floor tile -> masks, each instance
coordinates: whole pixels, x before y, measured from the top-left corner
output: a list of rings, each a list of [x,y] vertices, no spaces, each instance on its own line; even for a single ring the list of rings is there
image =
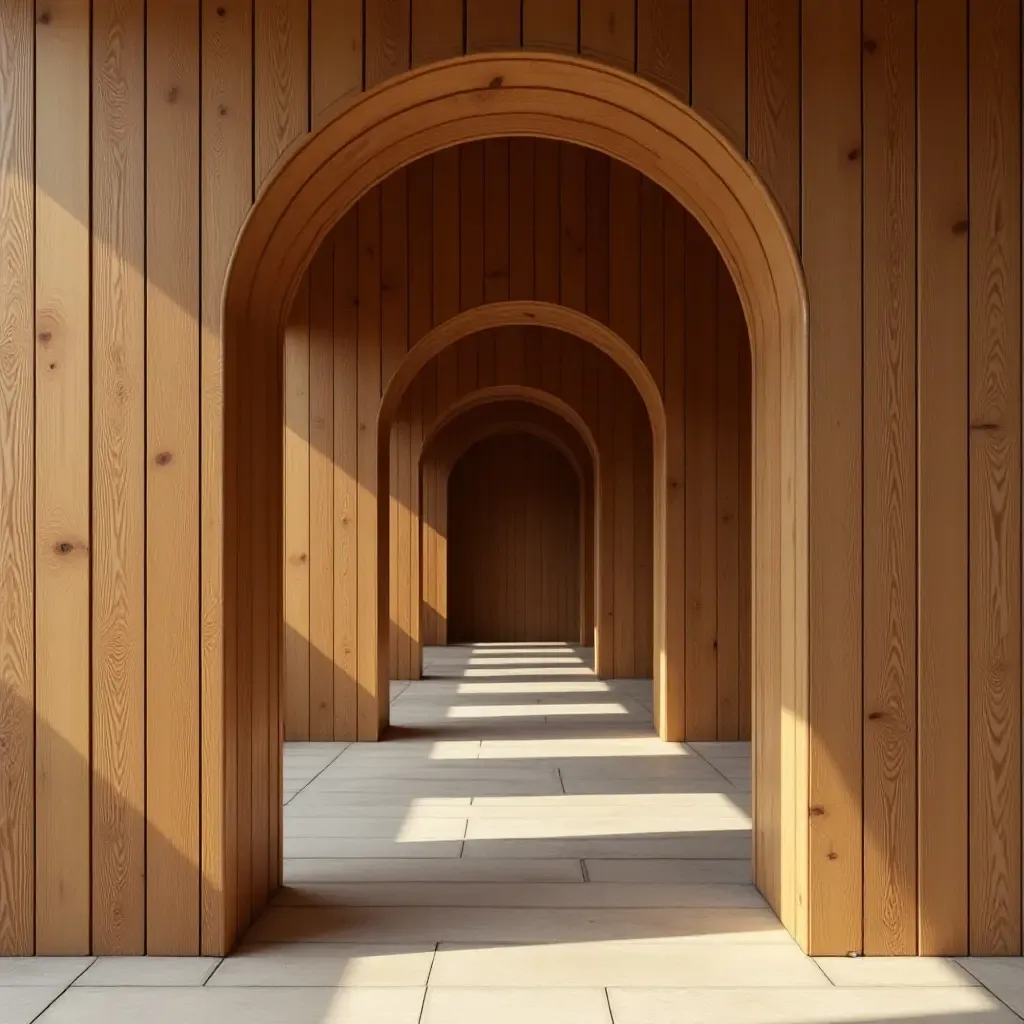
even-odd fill
[[[376,838],[401,843],[416,842],[461,841],[464,837],[468,822],[466,818],[421,818],[345,817],[335,816],[292,817],[287,819],[287,835],[289,839],[308,838]]]
[[[983,989],[888,988],[870,989],[805,988],[780,990],[741,988],[730,991],[705,989],[629,989],[610,987],[608,994],[615,1024],[900,1024],[1019,1024],[1018,1019]]]
[[[473,860],[458,858],[440,858],[434,859],[389,857],[377,859],[286,859],[284,866],[285,884],[307,881],[372,882],[585,882],[579,859],[525,859],[480,858]]]
[[[187,957],[141,957],[106,957],[97,959],[77,980],[74,984],[92,987],[113,986],[170,987],[185,986],[200,986],[204,984],[220,962],[219,958]]]
[[[673,907],[706,908],[714,907],[765,908],[766,902],[752,885],[724,884],[690,884],[590,883],[583,885],[574,883],[460,882],[299,883],[279,891],[272,901],[278,906],[402,906],[537,908],[666,908]]]
[[[880,987],[890,986],[903,987],[968,987],[977,985],[976,979],[952,959],[919,957],[822,957],[815,960],[835,986]]]
[[[424,993],[423,988],[289,988],[206,988],[71,988],[40,1019],[40,1024],[418,1024]]]
[[[28,985],[16,987],[0,984],[0,1024],[31,1024],[46,1007],[62,993],[63,986]]]
[[[745,833],[733,835],[719,832],[660,838],[590,838],[466,840],[463,856],[467,858],[490,857],[514,858],[518,857],[535,858],[553,857],[586,858],[620,858],[637,860],[670,858],[691,859],[749,859],[751,846],[749,835]]]
[[[598,987],[588,989],[500,988],[484,989],[476,988],[428,989],[421,1024],[521,1024],[526,1021],[547,1022],[554,1024],[612,1024],[604,989]]]
[[[312,987],[414,987],[426,984],[434,954],[433,944],[406,946],[339,944],[307,944],[295,943],[285,946],[251,946],[224,960],[209,980],[209,985],[218,987],[271,986]]]
[[[592,941],[655,941],[662,944],[747,945],[791,945],[791,941],[772,912],[764,909],[712,908],[557,909],[456,907],[439,910],[429,907],[287,907],[274,906],[250,929],[249,942],[334,942],[415,943],[431,941],[465,943],[546,943],[553,952],[559,944]],[[813,973],[821,973],[812,961],[806,961]]]
[[[93,957],[16,957],[4,958],[0,957],[0,987],[39,986],[68,986],[93,963]]]
[[[656,987],[829,987],[828,981],[814,963],[791,944],[735,945],[725,951],[718,945],[695,942],[684,947],[664,943],[579,941],[536,945],[457,947],[444,943],[436,954],[430,981],[432,987],[460,986],[470,977],[476,987],[517,985],[528,979],[532,987],[587,987],[591,986]]]
[[[317,838],[293,837],[286,835],[284,841],[284,858],[406,858],[458,858],[462,851],[462,841],[400,842],[387,839]]]
[[[995,995],[1017,1013],[1024,1017],[1024,958],[964,958],[957,961],[983,985],[990,989]]]
[[[748,883],[752,881],[752,868],[749,860],[692,859],[644,860],[585,859],[584,866],[588,879],[592,882],[632,882],[655,885],[678,883],[699,883],[708,882],[731,883]]]

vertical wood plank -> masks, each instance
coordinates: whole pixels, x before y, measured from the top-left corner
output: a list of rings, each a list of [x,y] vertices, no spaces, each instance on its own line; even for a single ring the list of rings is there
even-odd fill
[[[410,39],[411,23],[410,0],[376,0],[364,6],[365,28],[365,85],[368,90],[409,68],[411,57],[411,43]]]
[[[255,61],[254,124],[257,187],[266,180],[283,150],[308,130],[310,66],[309,41],[310,0],[254,0]]]
[[[378,495],[376,419],[381,395],[381,368],[380,357],[381,333],[380,191],[377,187],[360,201],[358,210],[359,265],[357,412],[359,429],[357,459],[358,486],[357,513],[358,607],[357,683],[358,687],[357,722],[359,740],[375,740],[378,735],[378,689],[376,622],[378,609],[377,536]]]
[[[34,951],[34,728],[34,392],[33,197],[34,121],[33,98],[34,60],[32,4],[24,0],[1,0],[0,5],[0,171],[0,521],[0,573],[5,581],[0,631],[0,771],[5,797],[0,813],[0,955],[31,955]]]
[[[485,151],[483,142],[471,142],[460,147],[460,207],[459,211],[460,253],[459,287],[460,291],[460,309],[464,311],[482,305],[485,296],[484,179]],[[459,365],[459,391],[461,395],[478,386],[479,354],[484,345],[480,335],[462,340],[457,346]],[[490,347],[493,355],[493,340]]]
[[[285,378],[285,436],[284,505],[285,544],[284,586],[285,614],[285,654],[283,682],[286,703],[285,720],[286,741],[310,741],[310,702],[312,649],[310,627],[310,469],[312,460],[310,426],[310,296],[308,273],[300,285],[284,340]]]
[[[416,67],[460,55],[464,52],[464,0],[411,0],[412,38],[411,42],[412,66]]]
[[[334,296],[335,266],[333,236],[328,236],[315,255],[309,271],[309,478],[308,505],[309,533],[309,736],[312,741],[329,741],[333,738],[335,717],[334,640],[335,519],[334,498],[335,477],[334,372]]]
[[[790,230],[799,245],[800,208],[800,0],[759,0],[748,4],[747,117],[749,131],[748,148],[749,160],[758,170],[781,208]]]
[[[665,201],[665,303],[664,322],[665,344],[665,395],[667,482],[665,540],[666,575],[664,600],[666,609],[683,609],[683,614],[674,616],[674,620],[682,624],[682,635],[676,649],[686,652],[687,648],[687,607],[686,494],[686,418],[685,414],[686,312],[684,293],[686,285],[685,262],[685,211],[676,201]],[[656,695],[659,735],[678,737],[686,734],[685,707],[685,658],[667,659],[661,693]]]
[[[743,313],[731,276],[721,257],[715,254],[715,263],[717,314],[717,543],[717,739],[726,741],[739,739],[739,480],[740,458],[738,433],[739,429],[739,363],[741,350],[747,343]]]
[[[559,180],[561,147],[559,143],[548,140],[536,140],[535,145],[534,211],[534,255],[535,297],[541,301],[558,303],[560,298],[560,195]]]
[[[1019,955],[1021,951],[1021,711],[1020,470],[1021,388],[1020,136],[1020,5],[1003,0],[970,3],[969,37],[970,327],[970,525],[970,742],[970,950],[973,955]]]
[[[199,403],[199,208],[199,6],[197,0],[150,0],[147,7],[147,497],[147,667],[146,678],[147,752],[147,952],[152,955],[195,955],[199,950],[199,637],[198,564],[199,560],[198,455]]]
[[[963,0],[942,0],[918,7],[917,123],[918,247],[917,281],[918,469],[918,842],[918,953],[928,956],[947,955],[968,950],[968,649],[968,366],[967,159],[967,3]]]
[[[579,48],[579,0],[522,0],[522,45],[529,49],[576,54]]]
[[[629,71],[634,71],[635,61],[637,0],[590,0],[580,5],[580,52],[585,56],[605,61]]]
[[[90,374],[90,196],[89,157],[90,35],[89,12],[78,3],[51,4],[48,20],[37,19],[36,40],[36,449],[36,950],[41,955],[82,954],[90,949]]]
[[[517,50],[521,45],[522,0],[466,0],[466,53]]]
[[[717,336],[716,251],[709,237],[693,218],[687,216],[685,236],[685,397],[686,477],[685,492],[686,604],[685,715],[687,740],[714,740],[717,735],[717,603],[718,571],[716,402],[717,386]]]
[[[385,181],[381,188],[381,270],[382,388],[386,385],[408,351],[408,207],[406,171],[401,169]],[[391,604],[392,629],[389,638],[392,651],[392,677],[408,679],[409,625],[404,613],[408,606],[409,519],[408,468],[409,455],[408,408],[404,407],[391,432],[391,493],[389,497],[389,517],[391,524],[389,575],[393,581],[394,599]]]
[[[234,653],[225,650],[225,589],[235,581],[229,565],[224,512],[227,468],[224,462],[224,351],[220,319],[224,283],[235,239],[252,201],[252,2],[246,0],[230,6],[202,4],[202,73],[201,204],[207,213],[201,226],[202,281],[201,388],[201,539],[202,695],[203,744],[202,757],[202,894],[201,951],[209,956],[232,945],[236,912],[235,859],[237,844],[237,808],[234,796],[237,785],[237,679],[232,670]]]
[[[810,762],[810,805],[822,811],[810,817],[809,944],[816,953],[841,955],[862,950],[862,650],[862,560],[861,137],[861,0],[845,0],[832,5],[804,4],[802,33],[803,87],[802,98],[803,252],[809,302],[818,312],[810,328],[810,489],[815,498],[810,510],[810,725],[814,739]]]
[[[334,231],[334,465],[334,725],[333,740],[350,741],[358,738],[357,648],[358,644],[358,437],[358,351],[359,267],[358,214],[354,209],[346,215]]]
[[[525,138],[509,140],[509,298],[522,299],[534,297],[534,227],[535,149],[534,140]],[[525,378],[525,334],[523,328],[517,327],[500,332],[497,347],[497,371],[501,380],[510,383],[521,383]]]
[[[916,952],[916,576],[915,553],[916,487],[915,430],[916,326],[914,322],[915,237],[914,185],[915,5],[904,0],[888,3],[865,0],[863,19],[865,37],[863,72],[864,148],[864,709],[864,953],[906,955]]]
[[[452,228],[433,232],[434,276],[434,289],[433,315],[435,326],[455,315],[459,310],[460,254],[459,233],[454,230],[460,216],[460,158],[458,149],[452,148],[435,154],[433,178],[433,221],[435,225],[445,225]],[[454,346],[450,346],[437,357],[438,407],[444,409],[454,400],[457,388],[457,355]]]
[[[746,0],[691,0],[692,22],[692,102],[695,109],[715,125],[742,152],[746,152]]]
[[[309,38],[311,105],[313,126],[317,127],[329,121],[339,110],[359,96],[363,87],[363,0],[307,0],[309,7],[310,34]]]
[[[93,182],[92,301],[93,319],[92,404],[93,427],[92,730],[94,780],[92,790],[92,951],[101,955],[140,954],[145,951],[145,285],[143,273],[145,244],[144,173],[145,36],[144,5],[137,1],[100,0],[93,5]]]
[[[690,34],[691,0],[637,0],[637,73],[642,77],[656,83],[686,102],[690,100]]]
[[[738,739],[748,741],[752,740],[752,571],[752,415],[752,356],[748,335],[745,330],[743,347],[740,352],[738,386],[739,513],[738,646]]]

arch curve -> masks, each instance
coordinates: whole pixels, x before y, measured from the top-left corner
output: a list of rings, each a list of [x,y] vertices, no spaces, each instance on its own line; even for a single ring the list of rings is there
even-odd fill
[[[563,399],[544,390],[523,385],[481,387],[461,397],[438,416],[423,439],[420,456],[420,519],[426,526],[429,507],[438,521],[428,524],[446,537],[447,515],[443,493],[455,463],[472,445],[502,432],[529,433],[556,447],[571,465],[579,483],[581,502],[581,644],[598,647],[599,639],[594,626],[600,591],[596,586],[597,540],[599,535],[601,499],[600,452],[594,434],[582,416]],[[441,620],[448,601],[436,576],[439,566],[431,566],[425,550],[421,554],[421,635],[425,643],[443,643],[444,632]],[[548,415],[553,422],[547,423],[524,415],[527,408]],[[560,423],[563,430],[557,433],[552,423]],[[431,479],[432,470],[438,471],[435,479]]]
[[[414,70],[370,91],[286,154],[248,215],[231,259],[223,300],[224,398],[224,554],[223,564],[224,674],[229,688],[259,673],[262,686],[278,686],[269,637],[280,628],[280,455],[274,435],[281,422],[280,341],[301,275],[330,229],[372,187],[417,158],[467,141],[515,135],[557,139],[594,149],[641,172],[684,206],[712,237],[735,281],[751,338],[753,381],[753,640],[755,819],[755,876],[759,887],[800,942],[807,942],[808,544],[807,312],[801,268],[785,224],[770,194],[741,154],[699,115],[656,86],[614,68],[573,57],[540,52],[468,56]],[[659,729],[665,738],[682,738],[684,721],[666,709],[684,688],[682,619],[665,629],[666,604],[676,613],[683,596],[666,593],[665,564],[677,566],[684,557],[681,538],[663,529],[667,510],[678,508],[682,493],[655,458],[654,503],[662,522],[656,526],[655,668]],[[374,613],[376,641],[359,654],[357,686],[372,706],[382,684],[380,669],[387,661],[386,588],[378,585]],[[225,714],[203,715],[204,748],[223,755],[238,728]],[[376,476],[377,534],[377,566],[388,567],[378,542],[388,529]],[[377,736],[380,701],[365,721],[360,710],[360,729]],[[383,405],[380,417],[360,409],[363,431],[389,421]],[[220,872],[229,879],[233,853],[225,840]]]

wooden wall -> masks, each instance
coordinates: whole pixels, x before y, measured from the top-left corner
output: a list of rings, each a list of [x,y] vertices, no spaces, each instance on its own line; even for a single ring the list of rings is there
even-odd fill
[[[490,4],[401,0],[0,0],[0,785],[0,951],[27,953],[223,952],[277,883],[277,633],[255,666],[224,648],[221,596],[236,577],[262,623],[274,620],[278,585],[224,559],[221,505],[234,477],[222,463],[220,296],[238,225],[281,151],[340,103],[408,67],[474,50],[520,46],[583,53],[659,82],[719,125],[771,188],[804,260],[810,304],[810,569],[809,947],[816,953],[1021,953],[1021,191],[1020,0],[494,0]],[[571,262],[557,274],[562,302],[606,301],[615,326],[646,316],[622,275],[583,270]],[[633,250],[637,219],[604,217],[603,207],[573,208],[618,260]],[[708,396],[686,384],[689,402],[668,402],[670,429],[678,430]],[[638,209],[635,180],[615,172],[613,208]],[[229,722],[230,749],[201,745],[200,727]],[[274,387],[278,371],[275,366],[227,387]],[[362,394],[379,393],[380,362],[357,381]],[[452,260],[453,232],[434,235],[434,256]],[[459,305],[448,286],[429,315],[445,316]],[[666,348],[666,381],[685,369]],[[708,656],[706,642],[687,655],[687,670]],[[684,315],[669,288],[664,317]],[[739,408],[737,444],[748,437]]]
[[[432,433],[420,457],[420,537],[421,573],[419,609],[422,646],[445,645],[448,641],[448,505],[449,481],[454,464],[476,444],[498,436],[514,434],[537,438],[558,450],[569,464],[579,486],[579,602],[578,629],[573,642],[588,646],[595,646],[595,576],[597,515],[595,502],[596,468],[594,452],[577,426],[565,418],[564,413],[536,403],[536,395],[531,393],[528,398],[509,396],[464,408]],[[410,643],[409,660],[414,677],[422,671],[420,647]]]
[[[448,637],[449,643],[547,641],[580,642],[581,482],[563,454],[545,440],[525,434],[507,434],[480,441],[459,459],[449,477],[448,512]]]
[[[285,353],[286,453],[285,477],[286,735],[289,739],[355,739],[357,598],[363,564],[354,561],[359,438],[364,436],[358,402],[360,320],[351,310],[380,309],[383,371],[386,378],[427,328],[459,309],[509,297],[538,296],[583,308],[607,322],[614,293],[616,315],[660,381],[670,372],[684,379],[678,428],[685,436],[684,492],[688,557],[684,561],[687,624],[687,732],[692,739],[732,740],[750,735],[750,560],[742,546],[750,531],[750,446],[740,444],[750,417],[749,349],[734,286],[707,235],[662,191],[611,161],[568,144],[501,140],[467,145],[418,162],[369,195],[337,227],[318,253],[297,303],[289,336]],[[610,677],[648,677],[653,672],[653,514],[651,430],[637,391],[615,364],[575,338],[522,330],[464,338],[427,365],[405,398],[391,435],[390,584],[392,679],[418,677],[421,616],[418,608],[421,571],[417,544],[421,445],[435,419],[478,386],[529,384],[561,397],[587,421],[606,453],[605,564],[597,670]]]

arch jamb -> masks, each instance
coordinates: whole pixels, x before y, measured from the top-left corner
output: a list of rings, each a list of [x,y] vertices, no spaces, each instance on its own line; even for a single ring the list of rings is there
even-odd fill
[[[261,580],[275,580],[280,558],[277,430],[281,421],[281,395],[272,388],[251,388],[268,373],[273,381],[286,317],[303,272],[332,226],[372,187],[414,159],[466,141],[519,135],[562,140],[595,149],[647,176],[687,208],[714,240],[736,284],[751,338],[753,379],[753,608],[755,873],[757,884],[801,944],[809,948],[809,728],[807,306],[801,267],[782,217],[769,192],[746,161],[710,124],[667,92],[633,75],[580,58],[546,53],[473,55],[413,70],[370,91],[294,148],[262,190],[238,238],[226,280],[223,305],[224,407],[223,626],[225,695],[203,718],[202,749],[212,765],[225,764],[238,726],[230,713],[231,701],[244,700],[250,667],[265,653],[267,631],[280,629],[280,595],[253,602]],[[238,893],[234,867],[232,774],[225,769],[203,805],[221,809],[204,818],[203,898],[208,918],[222,919],[226,946],[259,908]],[[666,650],[664,630],[655,661],[662,697],[682,682],[682,658]],[[360,651],[359,688],[368,691],[379,682],[380,629],[375,650]],[[679,501],[677,484],[656,473],[655,509]],[[673,540],[662,559],[676,567],[685,552]],[[665,612],[664,573],[659,574],[655,621]],[[257,522],[253,508],[272,509]],[[380,483],[368,466],[368,486]]]

